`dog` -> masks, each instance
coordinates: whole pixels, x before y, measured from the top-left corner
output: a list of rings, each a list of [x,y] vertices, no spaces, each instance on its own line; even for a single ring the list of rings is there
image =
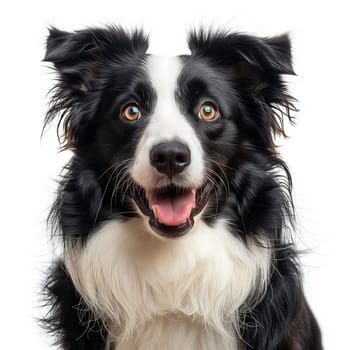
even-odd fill
[[[190,33],[188,40],[190,54],[166,58],[148,54],[148,37],[140,30],[129,31],[115,26],[68,32],[50,28],[44,61],[51,64],[57,75],[45,121],[44,128],[56,119],[61,148],[72,152],[72,157],[64,169],[49,219],[54,232],[63,244],[63,255],[50,267],[43,294],[50,311],[42,321],[61,350],[136,350],[140,349],[225,350],[322,350],[320,330],[304,296],[297,251],[293,242],[294,213],[291,176],[275,145],[276,136],[285,136],[284,121],[293,122],[297,103],[288,91],[284,76],[295,74],[292,65],[290,41],[288,35],[265,38],[227,31],[198,29]]]

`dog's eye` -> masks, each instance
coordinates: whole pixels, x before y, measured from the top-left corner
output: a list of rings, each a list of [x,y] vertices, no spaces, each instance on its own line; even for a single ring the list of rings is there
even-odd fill
[[[138,106],[134,104],[130,104],[123,109],[122,114],[123,118],[129,121],[134,121],[140,118],[141,116],[141,114]]]
[[[216,119],[219,115],[219,112],[216,106],[213,104],[209,102],[207,102],[201,105],[199,112],[199,117],[204,120],[207,121],[212,121]]]

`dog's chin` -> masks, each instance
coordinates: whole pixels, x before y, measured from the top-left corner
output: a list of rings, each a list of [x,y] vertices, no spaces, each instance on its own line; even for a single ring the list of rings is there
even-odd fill
[[[131,194],[132,198],[139,209],[148,219],[148,223],[152,231],[161,237],[174,239],[184,236],[190,232],[195,223],[196,217],[203,210],[207,203],[209,196],[209,185],[204,185],[198,188],[193,188],[179,187],[171,184],[161,188],[146,189],[140,186]]]
[[[154,214],[150,214],[152,215],[149,218],[149,225],[152,230],[153,231],[157,234],[163,237],[168,238],[178,238],[183,236],[187,234],[192,228],[194,224],[194,220],[193,216],[189,217],[186,222],[183,223],[175,226],[171,226],[169,225],[163,224],[156,218]]]

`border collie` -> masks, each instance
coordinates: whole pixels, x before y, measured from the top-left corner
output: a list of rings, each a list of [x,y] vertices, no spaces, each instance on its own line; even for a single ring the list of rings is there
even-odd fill
[[[275,145],[275,136],[284,135],[283,119],[293,122],[295,101],[288,91],[282,75],[293,75],[290,41],[287,35],[265,38],[230,32],[197,30],[191,33],[188,40],[190,54],[167,58],[148,54],[148,37],[138,30],[129,32],[116,26],[68,32],[50,28],[44,61],[52,63],[57,76],[44,126],[56,119],[62,148],[71,150],[72,158],[64,169],[49,219],[64,248],[62,257],[51,266],[45,288],[45,297],[50,309],[43,321],[49,331],[53,333],[60,350],[191,350],[195,349],[318,350],[322,348],[318,325],[304,297],[297,254],[291,236],[294,215],[290,174]]]

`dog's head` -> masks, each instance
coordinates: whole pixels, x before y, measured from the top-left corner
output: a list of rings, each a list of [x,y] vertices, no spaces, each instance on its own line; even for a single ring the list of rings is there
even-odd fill
[[[140,31],[127,32],[119,28],[111,27],[105,29],[89,29],[71,33],[51,29],[47,44],[46,61],[53,63],[58,72],[58,81],[53,94],[51,107],[46,119],[46,124],[58,115],[59,125],[63,126],[62,147],[73,150],[74,156],[63,192],[72,187],[79,206],[86,207],[92,223],[104,219],[109,208],[111,215],[140,216],[144,219],[149,231],[165,237],[179,237],[190,231],[200,216],[209,222],[230,209],[230,216],[242,221],[244,216],[254,214],[254,205],[263,206],[263,198],[253,205],[250,201],[265,187],[273,186],[264,177],[276,164],[274,134],[284,134],[281,115],[275,112],[285,107],[288,118],[291,101],[280,75],[292,73],[289,37],[260,38],[241,34],[199,31],[189,36],[190,55],[164,58],[147,54],[148,40]]]

